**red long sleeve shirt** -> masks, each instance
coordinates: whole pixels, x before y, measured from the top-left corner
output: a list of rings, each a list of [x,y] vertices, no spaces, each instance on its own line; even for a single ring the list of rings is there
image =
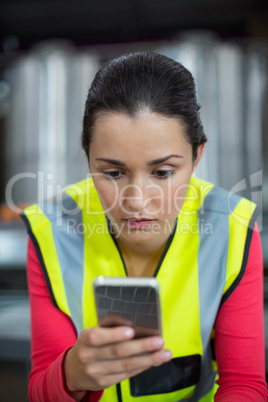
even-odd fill
[[[240,283],[222,306],[218,314],[215,325],[215,352],[218,365],[219,377],[219,387],[215,397],[215,402],[268,402],[268,394],[265,378],[264,328],[263,319],[263,271],[261,241],[258,231],[254,230],[251,242],[246,271]],[[76,332],[70,319],[52,304],[43,273],[32,242],[29,240],[27,268],[29,292],[31,308],[31,348],[32,370],[30,374],[29,391],[30,402],[46,402],[50,401],[69,402],[74,401],[65,389],[64,382],[63,364],[66,352],[77,341]],[[83,400],[85,402],[96,402],[100,400],[102,392],[87,392]]]

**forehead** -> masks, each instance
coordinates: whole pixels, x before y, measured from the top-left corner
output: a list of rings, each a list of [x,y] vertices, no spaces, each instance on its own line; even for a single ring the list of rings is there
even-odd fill
[[[94,124],[93,135],[91,145],[92,152],[103,150],[101,151],[134,152],[146,152],[153,153],[158,150],[171,150],[175,148],[180,148],[182,149],[191,147],[187,140],[183,126],[174,118],[163,116],[159,114],[148,111],[144,111],[135,117],[132,117],[122,113],[105,113],[98,116]]]

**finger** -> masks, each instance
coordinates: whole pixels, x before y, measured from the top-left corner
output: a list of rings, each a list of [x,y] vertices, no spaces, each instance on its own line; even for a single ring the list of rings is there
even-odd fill
[[[124,341],[133,338],[135,334],[133,328],[124,326],[125,327],[103,328],[101,327],[89,328],[85,330],[81,334],[84,343],[88,346],[101,346]]]
[[[150,353],[160,349],[164,347],[164,342],[163,338],[159,337],[149,337],[147,338],[137,339],[125,341],[102,347],[100,347],[92,351],[94,357],[100,360],[106,360],[104,361],[118,359],[146,353]]]
[[[129,373],[133,371],[139,370],[143,371],[147,368],[164,363],[170,360],[172,356],[171,350],[161,350],[153,353],[140,355],[129,357],[122,359],[112,360],[99,362],[98,367],[98,374],[105,376],[115,374],[124,374]]]

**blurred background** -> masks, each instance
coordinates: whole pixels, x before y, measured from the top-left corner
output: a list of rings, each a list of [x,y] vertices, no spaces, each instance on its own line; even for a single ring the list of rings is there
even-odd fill
[[[223,187],[246,196],[258,204],[259,212],[258,221],[262,237],[264,256],[264,292],[266,332],[266,354],[268,362],[268,148],[268,3],[264,0],[101,0],[97,2],[78,0],[2,0],[0,4],[0,252],[0,399],[4,401],[27,401],[27,378],[30,367],[30,324],[25,265],[26,259],[27,236],[17,214],[24,205],[50,196],[68,184],[84,178],[88,171],[86,159],[80,147],[81,122],[87,90],[96,72],[106,60],[130,51],[151,50],[162,53],[184,64],[196,78],[198,100],[201,105],[201,116],[209,142],[197,175]]]

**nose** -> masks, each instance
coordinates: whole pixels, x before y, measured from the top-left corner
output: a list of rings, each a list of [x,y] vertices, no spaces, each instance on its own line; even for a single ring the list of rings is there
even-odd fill
[[[140,212],[143,211],[145,206],[147,197],[146,196],[146,187],[145,183],[141,180],[137,181],[134,181],[130,183],[125,186],[122,192],[122,206],[126,213],[136,212]]]

